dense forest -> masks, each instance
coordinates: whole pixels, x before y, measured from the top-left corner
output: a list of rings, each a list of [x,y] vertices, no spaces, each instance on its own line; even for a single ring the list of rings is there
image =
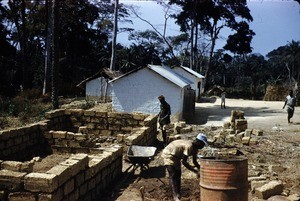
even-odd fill
[[[181,33],[177,36],[170,37],[159,31],[152,25],[153,29],[140,32],[127,28],[118,29],[117,23],[128,22],[128,16],[135,15],[148,23],[145,19],[141,18],[135,8],[120,4],[118,0],[113,1],[107,0],[66,0],[62,1],[56,0],[31,1],[21,0],[0,1],[0,65],[2,73],[0,75],[0,89],[1,101],[9,100],[23,91],[35,89],[41,94],[51,94],[55,100],[59,96],[84,96],[84,92],[79,89],[76,85],[104,68],[120,71],[124,73],[149,64],[168,65],[166,66],[182,65],[187,66],[206,76],[206,89],[216,85],[228,88],[233,96],[257,99],[261,98],[267,85],[299,81],[300,77],[300,41],[290,41],[284,46],[279,47],[268,53],[266,57],[262,55],[252,53],[251,40],[255,35],[254,31],[250,29],[249,24],[253,19],[246,0],[236,1],[214,1],[206,0],[202,1],[192,0],[185,1],[177,0],[164,1],[160,0],[155,1],[165,8],[165,17],[161,22],[167,24],[169,18],[174,18],[179,26]],[[230,28],[233,32],[227,39],[227,44],[221,49],[216,50],[215,43],[221,28]],[[129,33],[130,46],[123,46],[116,40],[118,33],[125,31]],[[59,107],[54,101],[54,107]]]

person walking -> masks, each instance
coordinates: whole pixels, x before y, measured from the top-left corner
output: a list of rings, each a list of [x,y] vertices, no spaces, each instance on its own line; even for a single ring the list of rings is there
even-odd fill
[[[173,141],[164,148],[162,152],[162,157],[169,176],[169,183],[171,187],[173,197],[175,201],[179,201],[181,197],[180,188],[181,190],[181,163],[188,169],[197,174],[197,177],[199,177],[199,172],[200,166],[198,162],[197,163],[197,158],[198,150],[203,148],[206,145],[208,145],[207,138],[203,133],[199,133],[196,138],[197,139],[191,140],[184,140],[182,139]],[[194,166],[190,165],[187,161],[189,156],[192,156],[192,159]]]
[[[221,94],[221,109],[224,108],[225,109],[226,108],[225,105],[226,93],[224,90]]]
[[[287,115],[288,123],[291,123],[290,119],[293,117],[296,104],[296,98],[293,93],[293,90],[291,90],[290,89],[289,94],[286,98],[284,104],[283,109],[284,109],[286,105],[288,107],[286,108],[288,116]]]
[[[161,129],[164,146],[168,145],[167,144],[167,127],[170,123],[171,108],[169,104],[166,101],[164,96],[162,95],[161,94],[158,98],[158,99],[160,102],[160,111],[158,115],[158,120],[160,129]]]

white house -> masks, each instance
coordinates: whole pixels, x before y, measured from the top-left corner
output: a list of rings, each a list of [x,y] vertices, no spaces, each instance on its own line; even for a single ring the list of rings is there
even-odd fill
[[[85,89],[86,98],[89,100],[102,101],[105,97],[107,83],[108,81],[113,79],[122,75],[121,72],[117,71],[112,71],[106,68],[102,69],[98,72],[92,76],[84,80],[77,85],[80,88]]]
[[[199,99],[202,92],[203,94],[204,89],[203,85],[204,86],[203,82],[205,77],[202,75],[191,69],[187,67],[181,66],[179,66],[171,68],[176,72],[184,77],[185,77],[193,82],[193,84],[191,84],[191,88],[195,90],[197,99],[198,101],[198,97]]]
[[[183,118],[184,103],[186,104],[190,104],[190,102],[183,99],[187,99],[187,95],[191,90],[190,86],[193,82],[181,76],[180,76],[171,69],[167,67],[152,65],[148,65],[147,67],[141,68],[130,72],[108,82],[109,85],[108,92],[111,96],[113,109],[119,112],[138,112],[152,114],[158,114],[160,109],[160,104],[157,97],[161,95],[165,95],[166,101],[171,105],[171,116],[172,122]]]

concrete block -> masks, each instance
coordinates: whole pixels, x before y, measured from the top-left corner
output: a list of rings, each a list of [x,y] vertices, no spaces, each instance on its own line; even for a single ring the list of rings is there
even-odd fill
[[[237,134],[236,135],[236,141],[238,142],[242,142],[242,138],[245,136],[245,132],[241,132]]]
[[[252,129],[246,129],[245,132],[245,136],[247,137],[251,137],[252,131]]]
[[[77,175],[80,171],[84,170],[88,166],[88,162],[87,164],[86,160],[78,160],[72,159],[68,159],[65,161],[60,163],[60,165],[67,166],[70,168],[71,175],[73,176]]]
[[[85,176],[84,172],[80,173],[75,176],[75,186],[79,187],[80,186],[85,182]]]
[[[5,187],[6,189],[15,191],[18,190],[22,187],[23,183],[23,179],[26,174],[27,173],[13,172],[15,171],[5,170],[0,170],[0,186]]]
[[[25,190],[27,190],[31,192],[42,192],[49,193],[53,192],[59,187],[58,178],[57,176],[53,174],[41,173],[30,173],[24,177],[24,186]]]
[[[102,117],[107,118],[107,112],[96,111],[95,114],[96,117]]]
[[[123,134],[118,134],[117,137],[117,141],[118,143],[122,143],[124,141],[125,137],[125,135]]]
[[[133,118],[135,120],[142,121],[146,120],[145,119],[148,115],[143,114],[139,113],[133,113],[132,119]]]
[[[263,131],[259,129],[253,129],[252,134],[256,135],[257,136],[262,136],[263,135]]]
[[[67,131],[55,131],[52,133],[52,137],[56,139],[65,139],[66,137]]]
[[[63,188],[58,188],[60,189],[56,189],[58,190],[50,194],[40,193],[38,196],[38,201],[59,201],[63,199]]]
[[[177,130],[177,133],[184,134],[184,133],[188,133],[192,131],[192,126],[185,126],[187,127],[180,128],[178,132]]]
[[[249,145],[250,139],[250,137],[243,137],[242,140],[242,144],[245,145]]]
[[[80,142],[85,141],[88,139],[88,135],[86,134],[76,133],[75,132],[74,137],[75,140]]]
[[[95,116],[96,112],[93,110],[85,110],[84,112],[84,116],[90,116],[91,117]]]
[[[251,188],[251,192],[255,192],[255,189],[260,187],[266,184],[267,183],[269,182],[265,180],[252,180],[250,183]]]
[[[259,138],[253,137],[251,138],[250,139],[249,144],[250,146],[255,145],[259,144],[258,143],[258,139]]]
[[[53,110],[45,113],[45,117],[48,119],[51,119],[57,117],[63,116],[65,114],[65,110],[63,109],[55,109],[57,110]]]
[[[36,201],[35,196],[33,193],[27,192],[13,192],[15,193],[10,193],[8,197],[9,201]]]
[[[3,161],[1,165],[1,169],[4,169],[18,172],[20,171],[22,164],[22,162],[16,161]]]
[[[228,129],[230,128],[231,124],[230,122],[224,122],[223,124],[223,128]]]
[[[67,132],[66,135],[66,139],[69,140],[73,140],[74,138],[75,133],[71,132]]]
[[[70,179],[64,186],[64,194],[65,196],[71,193],[74,189],[74,179]]]
[[[71,194],[70,192],[70,195],[68,197],[68,198],[70,201],[73,200],[79,200],[79,189],[74,190]],[[94,201],[96,199],[95,197]]]
[[[264,181],[268,178],[266,176],[262,175],[260,176],[254,176],[248,177],[248,182],[257,181],[262,181],[263,180]]]
[[[71,172],[68,166],[58,165],[55,166],[46,172],[46,173],[51,174],[53,174],[57,176],[58,181],[58,185],[60,186],[64,184],[71,176]]]
[[[267,199],[272,196],[276,195],[280,195],[283,191],[283,183],[281,181],[277,181],[273,180],[275,181],[270,181],[270,182],[256,189],[255,190],[255,195],[259,198],[263,199]]]
[[[277,196],[273,196],[266,200],[269,201],[290,201],[287,197],[279,195],[275,195]]]
[[[29,161],[25,162],[24,161],[21,165],[20,171],[23,172],[29,173],[33,171],[33,169],[34,163]]]

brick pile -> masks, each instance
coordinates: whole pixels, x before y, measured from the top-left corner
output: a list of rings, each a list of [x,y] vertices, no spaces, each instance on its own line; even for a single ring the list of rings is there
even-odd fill
[[[216,135],[214,137],[214,143],[219,144],[224,144],[222,143],[229,144],[240,143],[244,145],[254,145],[258,144],[258,136],[262,136],[263,135],[263,131],[259,129],[248,129],[248,125],[247,121],[244,116],[244,112],[240,110],[232,110],[231,113],[230,121],[228,122],[224,122],[223,126],[223,130]]]

